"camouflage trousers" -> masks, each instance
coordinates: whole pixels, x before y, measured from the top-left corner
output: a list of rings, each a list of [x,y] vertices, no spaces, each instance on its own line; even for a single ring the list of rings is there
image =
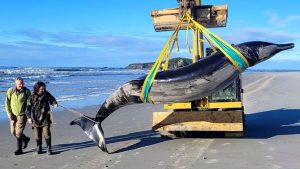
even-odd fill
[[[50,139],[51,137],[50,125],[44,125],[46,126],[38,127],[33,127],[34,131],[35,139],[37,140],[41,140],[43,136],[45,139]]]
[[[23,138],[24,136],[23,132],[25,128],[27,120],[27,117],[24,115],[20,115],[22,116],[16,116],[16,118],[15,118],[11,120],[10,119],[10,124],[11,134],[16,137],[19,138]]]

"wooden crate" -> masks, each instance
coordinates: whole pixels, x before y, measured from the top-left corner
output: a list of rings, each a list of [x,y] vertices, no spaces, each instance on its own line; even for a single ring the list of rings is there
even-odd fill
[[[227,5],[222,5],[218,6],[206,5],[208,6],[204,6],[196,7],[195,18],[194,18],[197,22],[201,23],[204,27],[211,28],[221,27],[225,27],[227,22],[227,15],[228,9]],[[175,30],[176,26],[180,23],[181,16],[179,8],[168,8],[170,9],[166,9],[153,11],[151,13],[155,30],[156,31],[166,31]],[[184,22],[183,22],[180,29],[186,29],[188,23]]]

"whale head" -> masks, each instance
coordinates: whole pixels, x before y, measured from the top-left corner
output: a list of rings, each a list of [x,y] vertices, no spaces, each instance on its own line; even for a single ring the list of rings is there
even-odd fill
[[[267,42],[257,41],[251,41],[253,42],[248,42],[237,45],[240,47],[243,54],[247,59],[249,62],[250,66],[252,66],[266,60],[270,58],[276,54],[282,51],[289,49],[294,48],[294,43],[280,44],[276,44]]]

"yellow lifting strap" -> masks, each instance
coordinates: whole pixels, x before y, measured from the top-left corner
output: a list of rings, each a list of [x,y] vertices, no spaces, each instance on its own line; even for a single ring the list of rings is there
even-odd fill
[[[172,53],[172,50],[176,41],[178,44],[178,33],[182,24],[184,20],[188,23],[187,27],[187,31],[192,28],[193,32],[193,52],[195,57],[196,49],[196,37],[195,32],[202,33],[215,53],[217,51],[212,44],[216,45],[216,46],[231,62],[236,68],[240,72],[244,71],[250,65],[246,59],[240,52],[218,36],[213,33],[197,22],[195,21],[186,13],[181,19],[174,32],[165,45],[145,79],[142,88],[141,95],[141,99],[145,102],[152,102],[149,92],[156,75],[158,71],[161,66],[163,59],[166,57],[165,65],[163,66],[163,70],[166,70],[168,67],[168,61]],[[187,43],[187,48],[190,50],[188,42]],[[188,31],[186,35],[188,40]],[[171,43],[172,43],[171,48],[169,48]],[[194,62],[196,58],[193,57]],[[168,49],[169,49],[169,53],[167,54]]]
[[[166,57],[165,62],[163,66],[162,71],[164,71],[168,69],[169,60],[173,50],[175,43],[177,44],[177,50],[179,50],[178,43],[178,32],[180,31],[177,31],[173,40],[172,45],[168,54]]]
[[[167,69],[168,65],[168,60],[172,52],[172,48],[174,47],[174,45],[177,40],[178,33],[180,29],[180,27],[183,21],[185,16],[183,16],[180,22],[172,35],[169,39],[164,46],[164,47],[153,65],[145,79],[142,88],[142,90],[140,98],[145,102],[151,102],[152,104],[152,101],[149,93],[151,86],[158,71],[161,66],[163,59],[165,58],[171,42],[173,41],[172,47],[170,49],[170,51],[168,55],[167,54],[167,59],[163,68],[165,70]]]

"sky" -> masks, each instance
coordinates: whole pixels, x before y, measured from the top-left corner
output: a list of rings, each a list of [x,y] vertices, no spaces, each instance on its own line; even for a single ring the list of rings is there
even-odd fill
[[[124,67],[131,63],[154,62],[172,32],[155,32],[150,14],[151,10],[156,10],[177,7],[177,0],[144,0],[134,1],[74,0],[2,0],[0,7],[0,66],[53,67]],[[260,69],[300,69],[300,18],[299,1],[295,0],[276,1],[272,0],[202,0],[202,5],[228,5],[228,18],[226,27],[209,29],[230,43],[235,44],[250,41],[258,40],[276,43],[295,43],[295,48],[291,50],[282,52],[271,59],[254,67]],[[184,45],[179,44],[182,49],[173,57],[189,57]],[[181,31],[180,40],[185,42],[185,31]]]

